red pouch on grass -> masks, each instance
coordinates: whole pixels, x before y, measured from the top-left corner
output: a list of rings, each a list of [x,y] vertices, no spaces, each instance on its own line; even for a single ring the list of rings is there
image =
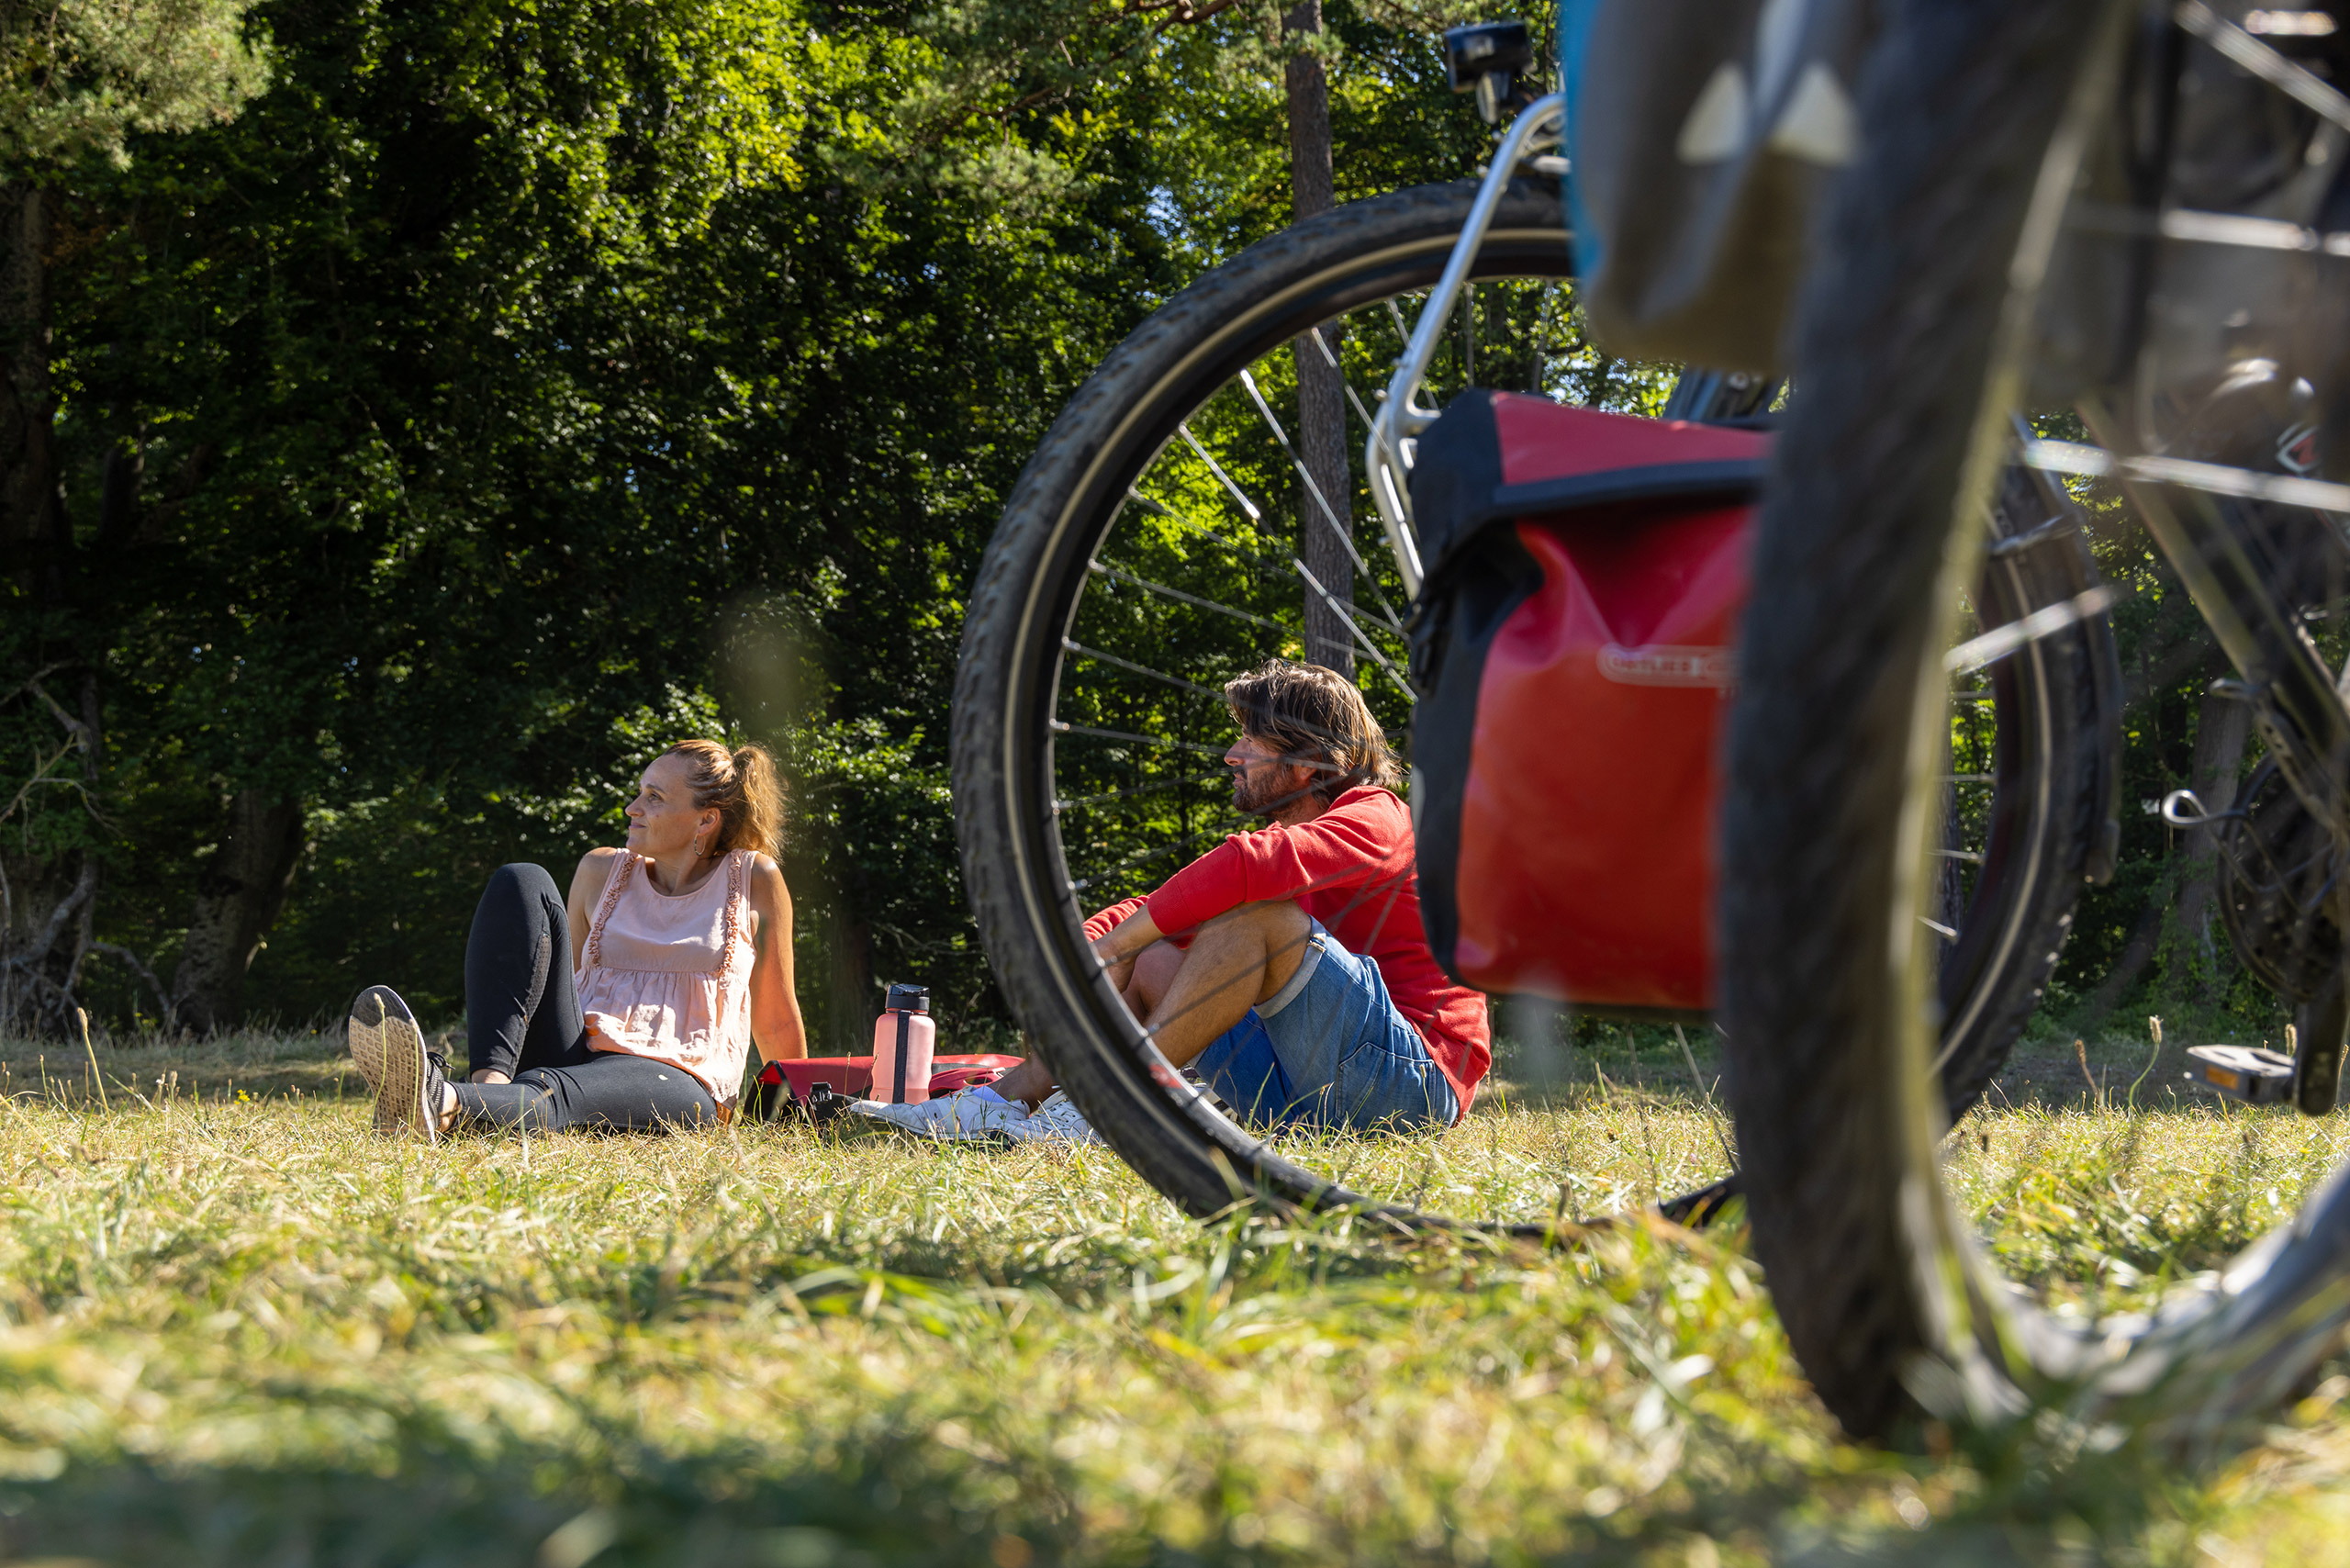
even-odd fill
[[[1485,991],[1529,993],[1629,1015],[1699,1014],[1713,1006],[1714,830],[1738,621],[1745,599],[1753,505],[1764,471],[1769,437],[1757,430],[1640,419],[1560,406],[1543,398],[1473,390],[1456,399],[1418,442],[1411,483],[1427,578],[1413,628],[1415,674],[1422,691],[1412,734],[1418,890],[1430,945],[1448,974]]]
[[[777,1092],[788,1084],[792,1098],[804,1104],[817,1084],[826,1084],[836,1093],[847,1097],[864,1096],[872,1082],[872,1056],[805,1058],[765,1064],[756,1079],[762,1103],[781,1108]],[[1023,1058],[1001,1054],[936,1055],[929,1085],[929,1097],[937,1098],[972,1085],[992,1082]]]

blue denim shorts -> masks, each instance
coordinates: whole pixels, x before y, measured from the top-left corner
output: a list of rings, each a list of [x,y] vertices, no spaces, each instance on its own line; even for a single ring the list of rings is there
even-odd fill
[[[1203,1050],[1191,1067],[1245,1122],[1257,1126],[1405,1129],[1449,1126],[1459,1116],[1458,1100],[1418,1033],[1395,1007],[1375,963],[1348,952],[1316,921],[1296,972],[1276,995],[1260,1003]]]

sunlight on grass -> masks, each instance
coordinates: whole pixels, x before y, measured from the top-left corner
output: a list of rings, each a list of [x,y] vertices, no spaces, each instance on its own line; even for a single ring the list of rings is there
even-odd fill
[[[1979,1561],[2054,1550],[2187,1562],[2207,1537],[2252,1561],[2339,1528],[2350,1449],[2333,1411],[2350,1381],[2335,1377],[2221,1473],[2185,1479],[2157,1455],[2059,1461],[2022,1439],[1940,1462],[1845,1444],[1806,1390],[1739,1237],[1635,1225],[1580,1250],[1379,1238],[1353,1220],[1191,1222],[1101,1149],[951,1147],[759,1126],[683,1138],[460,1139],[436,1151],[375,1141],[319,1042],[290,1038],[184,1053],[176,1093],[163,1051],[108,1051],[110,1112],[51,1047],[0,1050],[16,1095],[0,1107],[0,1555],[143,1562],[1523,1562],[1583,1552],[1622,1562]],[[2154,1114],[2035,1107],[1972,1117],[1953,1139],[1957,1179],[2014,1270],[2083,1305],[2203,1267],[2301,1192],[2334,1153],[2333,1126],[2185,1105]],[[1502,1096],[1458,1130],[1430,1138],[1311,1140],[1298,1148],[1381,1194],[1514,1218],[1627,1207],[1727,1169],[1718,1118],[1688,1093],[1574,1084],[1545,1100]]]

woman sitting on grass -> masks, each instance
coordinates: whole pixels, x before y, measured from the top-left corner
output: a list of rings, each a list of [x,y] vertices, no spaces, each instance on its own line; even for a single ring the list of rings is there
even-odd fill
[[[470,1081],[450,1082],[402,1002],[386,987],[372,987],[354,1002],[348,1030],[352,1054],[374,1091],[376,1131],[432,1141],[458,1125],[527,1130],[657,1130],[713,1124],[731,1114],[754,1039],[767,1061],[805,1056],[804,1031],[793,988],[790,897],[776,859],[783,804],[773,759],[763,748],[693,739],[674,746],[645,769],[627,813],[626,847],[592,849],[575,870],[566,903],[543,868],[509,864],[492,875],[469,932],[464,973]]]

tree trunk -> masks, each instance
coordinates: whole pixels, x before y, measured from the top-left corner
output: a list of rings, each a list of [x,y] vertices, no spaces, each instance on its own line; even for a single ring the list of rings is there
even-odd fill
[[[55,456],[54,411],[49,360],[48,280],[50,199],[40,187],[18,183],[0,185],[0,560],[11,562],[30,596],[51,607],[65,600],[67,535]]]
[[[80,972],[92,946],[92,924],[100,869],[95,853],[87,847],[75,851],[21,852],[12,857],[0,848],[0,1027],[54,1033],[71,1030]],[[81,809],[89,811],[98,785],[103,756],[95,675],[85,671],[81,682],[79,716],[57,700],[39,678],[29,680],[23,690],[43,704],[66,734],[58,750],[34,758],[42,777],[54,780],[69,778],[73,752],[80,751]]]
[[[1350,537],[1353,491],[1348,452],[1347,411],[1340,375],[1309,336],[1292,345],[1299,388],[1299,454],[1313,483],[1301,486],[1298,554],[1313,582],[1303,584],[1305,659],[1352,675],[1356,647],[1346,621],[1352,605],[1353,568],[1345,541]],[[1303,221],[1334,207],[1333,148],[1326,75],[1319,56],[1300,50],[1288,58],[1285,80],[1292,188],[1292,221]],[[1284,32],[1296,41],[1322,33],[1321,0],[1302,0],[1284,18]],[[1335,329],[1323,329],[1332,356],[1338,351]]]
[[[2193,787],[2207,813],[2216,815],[2232,810],[2249,731],[2250,707],[2245,701],[2206,694],[2199,707]],[[2216,890],[2217,835],[2210,827],[2188,828],[2183,846],[2190,863],[2178,901],[2180,937],[2198,946],[2207,966],[2216,962],[2217,947],[2212,929]]]
[[[880,1011],[870,959],[871,932],[867,921],[850,914],[844,900],[828,950],[828,1004],[826,1014],[833,1055],[863,1055],[871,1051],[873,1022]]]
[[[39,641],[23,646],[31,666],[7,672],[6,687],[26,680],[21,693],[44,705],[65,734],[64,750],[39,758],[51,776],[77,770],[85,791],[94,791],[99,779],[99,712],[95,675],[62,632],[62,616],[70,607],[72,541],[59,487],[50,358],[48,269],[51,201],[37,185],[0,184],[0,567],[14,577],[23,599],[39,607]],[[18,821],[18,854],[0,856],[0,1025],[54,1032],[70,1027],[79,974],[88,951],[100,869],[89,850],[28,850]],[[79,714],[62,703],[43,681],[80,665]],[[18,806],[23,812],[76,809],[53,790]],[[77,768],[68,759],[75,748],[82,753]]]
[[[173,976],[173,1003],[184,1025],[208,1033],[238,1019],[245,975],[269,926],[285,903],[302,846],[304,823],[300,804],[248,788],[229,798],[228,829],[199,882],[181,961]]]

